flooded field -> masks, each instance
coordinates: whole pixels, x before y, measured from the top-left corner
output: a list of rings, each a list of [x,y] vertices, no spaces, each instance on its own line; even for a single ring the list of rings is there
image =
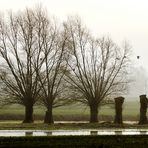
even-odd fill
[[[8,137],[12,136],[13,137],[18,136],[16,137],[23,136],[57,136],[68,135],[66,136],[71,135],[148,135],[148,130],[140,129],[142,130],[138,129],[113,129],[93,130],[95,129],[91,130],[92,129],[88,130],[88,129],[86,130],[0,130],[0,136],[3,137]]]

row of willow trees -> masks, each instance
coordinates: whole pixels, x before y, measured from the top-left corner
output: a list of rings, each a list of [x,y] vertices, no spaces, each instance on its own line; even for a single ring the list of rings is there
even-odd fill
[[[127,77],[129,65],[130,49],[129,45],[125,42],[121,48],[108,37],[97,38],[92,35],[87,28],[78,17],[69,17],[62,23],[53,18],[49,18],[46,12],[41,8],[37,9],[27,9],[16,14],[10,12],[7,16],[1,15],[0,20],[0,63],[1,99],[1,104],[12,104],[16,103],[25,106],[25,114],[24,123],[29,123],[33,122],[33,107],[36,103],[44,105],[46,109],[44,123],[53,123],[52,108],[57,107],[75,102],[80,102],[90,107],[90,122],[98,122],[98,110],[101,105],[109,102],[111,98],[118,95],[122,92],[126,90],[128,81]]]

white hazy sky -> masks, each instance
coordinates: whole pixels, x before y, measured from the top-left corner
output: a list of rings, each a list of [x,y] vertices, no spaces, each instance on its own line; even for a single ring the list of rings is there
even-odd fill
[[[5,12],[10,10],[17,12],[18,10],[22,10],[28,7],[34,7],[40,4],[48,10],[49,14],[54,15],[61,20],[65,19],[69,15],[79,15],[83,21],[90,29],[96,36],[110,35],[113,40],[119,44],[124,40],[128,40],[132,46],[133,52],[135,56],[134,57],[137,67],[141,65],[148,73],[148,0],[0,0],[0,11]],[[148,93],[148,92],[142,92],[147,84],[146,90],[148,88],[147,79],[143,78],[143,80],[147,83],[143,84],[132,91],[132,95],[136,95],[135,91],[136,89],[137,94]],[[140,60],[136,60],[136,55],[140,55]]]
[[[6,12],[11,9],[14,11],[22,10],[26,7],[34,7],[38,4],[42,4],[48,11],[52,15],[54,15],[61,19],[65,19],[67,15],[79,15],[82,19],[85,24],[98,36],[105,35],[110,35],[116,43],[120,43],[125,39],[129,41],[132,46],[133,50],[135,54],[135,58],[136,60],[136,55],[140,55],[140,63],[148,70],[148,14],[148,0],[0,0],[0,9],[2,12]]]

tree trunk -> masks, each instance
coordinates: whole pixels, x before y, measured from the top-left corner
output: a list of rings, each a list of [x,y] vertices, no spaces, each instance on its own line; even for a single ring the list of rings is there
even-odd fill
[[[54,123],[53,119],[52,106],[51,107],[50,106],[46,112],[44,120],[44,123],[49,123],[50,124]]]
[[[90,123],[97,123],[98,121],[98,107],[95,103],[95,105],[90,106]]]
[[[124,98],[122,97],[116,97],[118,98],[114,98],[115,102],[115,116],[114,123],[117,124],[122,124],[123,123],[122,118],[122,105],[124,101]]]
[[[146,97],[146,95],[141,95],[140,98],[140,105],[141,103],[140,110],[140,117],[139,124],[147,124],[148,123],[147,120],[146,111],[147,113],[147,107],[148,101]]]
[[[33,105],[28,105],[26,106],[25,107],[25,118],[23,122],[24,123],[33,123]]]

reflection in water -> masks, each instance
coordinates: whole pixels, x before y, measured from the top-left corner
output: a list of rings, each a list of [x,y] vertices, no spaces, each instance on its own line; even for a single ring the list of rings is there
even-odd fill
[[[115,135],[122,135],[122,131],[115,131]]]
[[[147,133],[147,131],[140,131],[141,136],[142,135],[146,135]]]
[[[13,136],[19,136],[17,137],[24,136],[53,136],[70,135],[148,135],[148,130],[140,129],[99,129],[97,130],[90,129],[86,130],[51,130],[53,131],[47,130],[0,130],[0,136],[6,137]]]
[[[45,135],[50,136],[52,135],[52,131],[47,131],[49,132],[45,132],[44,131]]]
[[[27,131],[26,133],[25,131],[25,136],[33,136],[33,132]]]
[[[90,135],[98,135],[98,131],[90,131]]]

